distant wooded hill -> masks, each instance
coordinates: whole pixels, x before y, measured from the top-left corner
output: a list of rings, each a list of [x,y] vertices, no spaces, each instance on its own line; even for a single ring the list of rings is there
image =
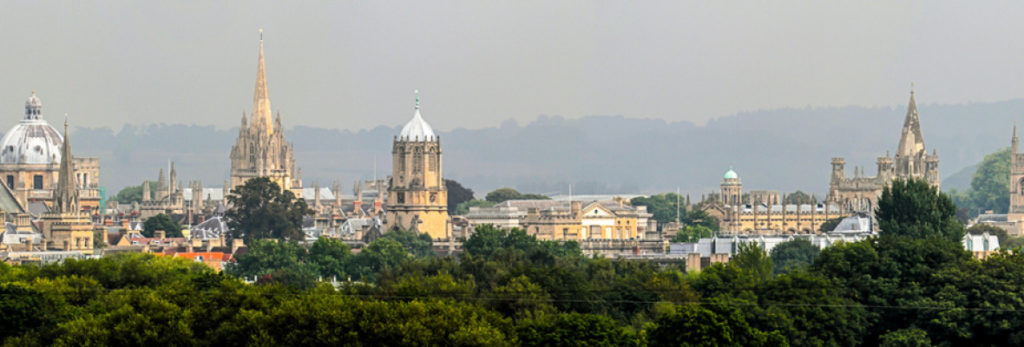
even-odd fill
[[[853,175],[853,166],[863,166],[866,174],[873,175],[875,158],[895,149],[906,109],[902,107],[850,107],[787,109],[747,112],[717,119],[701,126],[690,123],[608,116],[592,116],[575,119],[544,115],[524,126],[508,120],[497,127],[478,129],[458,129],[440,132],[444,153],[444,174],[475,190],[478,197],[495,188],[509,186],[524,192],[551,194],[566,193],[571,182],[575,194],[657,192],[674,191],[677,187],[697,196],[717,188],[722,174],[731,166],[740,174],[745,189],[803,190],[821,195],[826,191],[830,173],[830,157],[845,156],[849,175]],[[181,180],[200,179],[208,186],[221,186],[229,172],[228,154],[237,134],[237,129],[220,130],[211,126],[161,125],[127,126],[117,131],[107,128],[74,128],[73,147],[77,155],[101,157],[101,181],[111,195],[124,186],[138,184],[145,178],[155,179],[159,169],[174,159]],[[980,161],[984,155],[1008,145],[1013,121],[1024,121],[1024,99],[1001,102],[948,105],[920,104],[919,109],[926,147],[938,150],[943,179]],[[391,142],[399,127],[378,127],[370,130],[352,131],[295,126],[286,132],[286,138],[294,143],[296,159],[306,185],[319,181],[322,187],[340,179],[347,193],[356,179],[370,179],[374,174],[374,159],[378,178],[391,173]],[[286,120],[286,126],[302,121],[295,117]]]

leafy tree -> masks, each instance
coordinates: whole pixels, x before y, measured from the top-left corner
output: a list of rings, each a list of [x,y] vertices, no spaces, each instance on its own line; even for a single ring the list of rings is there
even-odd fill
[[[775,246],[771,251],[770,256],[774,264],[774,273],[777,274],[790,272],[794,270],[806,267],[813,263],[814,259],[820,251],[818,247],[813,245],[809,240],[800,238],[781,243]]]
[[[384,234],[382,238],[387,238],[395,240],[407,248],[409,253],[417,257],[423,257],[432,256],[435,254],[432,246],[432,239],[429,234],[424,233],[420,234],[412,231],[400,230],[395,230]]]
[[[744,275],[748,276],[757,281],[764,281],[770,279],[773,273],[774,263],[761,246],[753,242],[740,243],[737,248],[737,252],[730,261],[730,265],[735,266],[744,272]]]
[[[993,225],[985,223],[979,223],[972,226],[965,231],[968,233],[974,235],[980,235],[986,233],[997,236],[1001,246],[1005,244],[1009,238],[1007,231],[1003,229]]]
[[[921,329],[914,327],[909,328],[894,330],[886,333],[880,337],[880,346],[921,347],[932,346],[933,344],[929,338],[927,332]]]
[[[686,198],[675,193],[666,193],[653,195],[646,197],[640,196],[632,198],[629,203],[633,206],[646,206],[648,211],[659,224],[664,224],[676,221],[677,215],[677,211],[680,218],[685,212],[685,206],[681,206],[686,202]]]
[[[802,191],[798,190],[790,194],[785,197],[782,202],[784,204],[795,204],[799,205],[806,204],[811,204],[814,202],[812,197],[808,194]]]
[[[830,232],[835,230],[835,229],[841,222],[845,217],[837,217],[835,218],[829,219],[822,223],[819,227],[819,231],[824,232]]]
[[[382,271],[396,269],[400,266],[402,262],[409,258],[409,252],[407,248],[399,242],[391,238],[381,238],[369,244],[355,257],[354,262],[356,267],[353,273],[358,274],[360,278],[364,278],[372,280],[376,278],[376,274]]]
[[[712,237],[714,233],[710,228],[702,225],[690,225],[679,231],[671,240],[671,242],[697,242],[699,239]]]
[[[320,267],[309,261],[309,254],[304,247],[295,242],[280,242],[273,240],[254,240],[248,244],[248,252],[237,256],[234,262],[227,265],[225,270],[232,275],[245,278],[256,277],[258,281],[269,283],[281,283],[301,288],[310,288],[320,273]],[[317,248],[321,260],[326,253],[331,253],[331,245],[321,243]]]
[[[966,192],[971,204],[966,206],[974,216],[980,211],[992,210],[996,213],[1007,213],[1009,205],[1009,195],[1010,149],[1006,148],[996,152],[986,155],[972,178],[970,189]]]
[[[485,196],[485,200],[494,203],[499,203],[510,200],[546,200],[551,198],[538,194],[523,194],[512,188],[504,187],[506,188],[500,188],[494,191],[490,192]]]
[[[459,182],[452,180],[446,179],[444,180],[447,191],[447,211],[455,211],[458,205],[464,202],[469,201],[474,199],[474,194],[473,190],[462,186]]]
[[[897,179],[884,189],[878,203],[876,214],[881,235],[903,236],[915,238],[923,238],[933,236],[941,237],[952,241],[959,242],[963,236],[964,229],[956,217],[956,207],[947,195],[941,193],[926,181],[917,179],[905,180]]]
[[[700,225],[708,228],[714,231],[719,231],[719,222],[716,218],[709,215],[703,210],[697,209],[692,210],[687,212],[686,213],[683,219],[683,222],[688,225]]]
[[[342,240],[321,237],[311,245],[308,251],[308,260],[317,267],[319,275],[325,278],[336,278],[343,281],[349,273],[349,265],[353,257],[348,246]]]
[[[866,309],[850,299],[843,296],[842,291],[831,282],[819,274],[809,273],[799,269],[776,277],[758,288],[758,299],[761,307],[776,312],[778,318],[773,322],[754,322],[763,330],[781,330],[792,345],[825,345],[829,346],[842,345],[860,345],[868,325],[868,313]]]
[[[123,204],[128,204],[142,200],[143,185],[139,185],[137,186],[130,186],[123,188],[115,195],[114,199]],[[144,181],[143,184],[148,184],[150,187],[150,199],[153,199],[153,193],[156,189],[155,182],[149,181]]]
[[[649,334],[648,341],[651,345],[662,346],[679,346],[683,345],[710,346],[740,345],[747,346],[784,345],[785,341],[783,336],[777,331],[766,332],[751,326],[740,311],[741,307],[727,304],[697,305],[680,305],[671,313],[657,319],[656,326]]]
[[[166,237],[181,237],[183,236],[181,232],[182,228],[180,224],[171,219],[168,215],[161,213],[146,219],[146,220],[143,224],[142,234],[147,237],[154,237],[155,231],[162,230],[165,232]]]
[[[264,177],[258,177],[249,180],[243,185],[232,190],[227,199],[232,207],[226,214],[233,238],[244,237],[247,241],[255,239],[272,238],[286,240],[299,240],[304,239],[305,235],[301,229],[303,217],[312,213],[303,199],[297,199],[291,191],[283,190],[268,178]]]
[[[517,328],[522,344],[530,346],[588,346],[592,345],[615,346],[624,346],[637,345],[638,341],[634,334],[629,330],[620,326],[609,317],[601,315],[574,313],[566,313],[526,321]]]
[[[472,200],[464,201],[458,204],[454,210],[453,215],[464,215],[468,214],[471,207],[492,207],[497,204],[486,200],[479,200],[476,199]]]

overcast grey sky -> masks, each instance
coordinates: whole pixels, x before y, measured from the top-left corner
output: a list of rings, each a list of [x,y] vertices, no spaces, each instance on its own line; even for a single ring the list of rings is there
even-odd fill
[[[459,1],[217,2],[88,1],[84,2],[5,2],[0,5],[0,112],[7,125],[22,117],[24,99],[35,89],[44,103],[44,113],[53,123],[67,111],[76,125],[121,128],[122,124],[179,123],[236,127],[243,110],[249,113],[256,70],[258,29],[263,27],[272,107],[281,111],[285,125],[353,129],[401,125],[411,117],[412,89],[421,90],[424,117],[437,129],[490,127],[512,117],[523,124],[542,114],[574,117],[596,114],[702,122],[741,111],[783,107],[905,104],[910,83],[916,83],[919,103],[955,103],[1002,100],[1024,96],[1024,1],[962,2],[709,1],[693,2]]]

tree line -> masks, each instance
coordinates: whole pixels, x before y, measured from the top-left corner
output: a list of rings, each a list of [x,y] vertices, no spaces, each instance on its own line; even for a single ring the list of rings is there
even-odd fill
[[[687,273],[682,265],[660,266],[651,262],[584,256],[575,242],[542,241],[522,231],[481,226],[464,244],[465,253],[458,258],[434,256],[428,240],[412,233],[391,232],[355,253],[336,240],[321,239],[307,248],[291,241],[259,241],[222,274],[191,260],[133,254],[39,266],[0,266],[0,337],[6,345],[243,345],[247,344],[330,345],[605,345],[628,346],[659,345],[1012,345],[1024,342],[1024,254],[1003,252],[978,261],[959,244],[964,232],[951,199],[922,181],[897,181],[883,192],[877,211],[881,236],[854,243],[840,243],[819,251],[804,240],[785,243],[767,253],[756,243],[743,244],[730,262]],[[245,284],[239,277],[257,278],[255,285]]]

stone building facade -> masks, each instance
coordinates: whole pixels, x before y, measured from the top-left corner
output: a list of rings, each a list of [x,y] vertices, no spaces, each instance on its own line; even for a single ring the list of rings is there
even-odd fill
[[[25,104],[25,116],[20,122],[6,132],[0,143],[0,179],[11,191],[22,206],[44,204],[51,200],[60,175],[61,149],[64,140],[60,133],[43,118],[41,101],[33,92]],[[89,210],[98,209],[100,197],[99,191],[100,167],[98,158],[84,158],[73,158],[71,163],[80,194],[81,207]]]
[[[285,141],[279,112],[273,120],[266,78],[262,37],[259,46],[258,68],[250,122],[243,113],[238,138],[231,151],[231,188],[242,185],[249,179],[259,177],[268,177],[283,189],[293,191],[297,196],[301,196],[301,173],[295,166],[292,144]]]
[[[894,179],[924,179],[938,188],[940,182],[938,168],[939,159],[935,151],[931,154],[927,153],[923,139],[913,90],[912,90],[896,154],[891,158],[888,153],[883,157],[879,157],[876,162],[877,170],[875,176],[865,176],[863,168],[855,168],[853,178],[846,175],[844,158],[833,158],[829,191],[827,199],[829,203],[838,204],[843,210],[861,213],[872,214],[883,189]]]
[[[831,219],[849,215],[834,203],[788,204],[780,203],[786,199],[774,191],[753,191],[744,198],[740,176],[731,168],[723,177],[718,198],[714,200],[702,201],[694,208],[702,210],[719,220],[720,232],[724,234],[753,235],[776,234],[819,234],[821,224]]]
[[[447,191],[442,174],[442,153],[440,139],[421,116],[418,96],[413,117],[393,140],[393,172],[388,190],[386,214],[386,230],[410,230],[429,234],[433,239],[449,238],[452,227],[447,208]]]

